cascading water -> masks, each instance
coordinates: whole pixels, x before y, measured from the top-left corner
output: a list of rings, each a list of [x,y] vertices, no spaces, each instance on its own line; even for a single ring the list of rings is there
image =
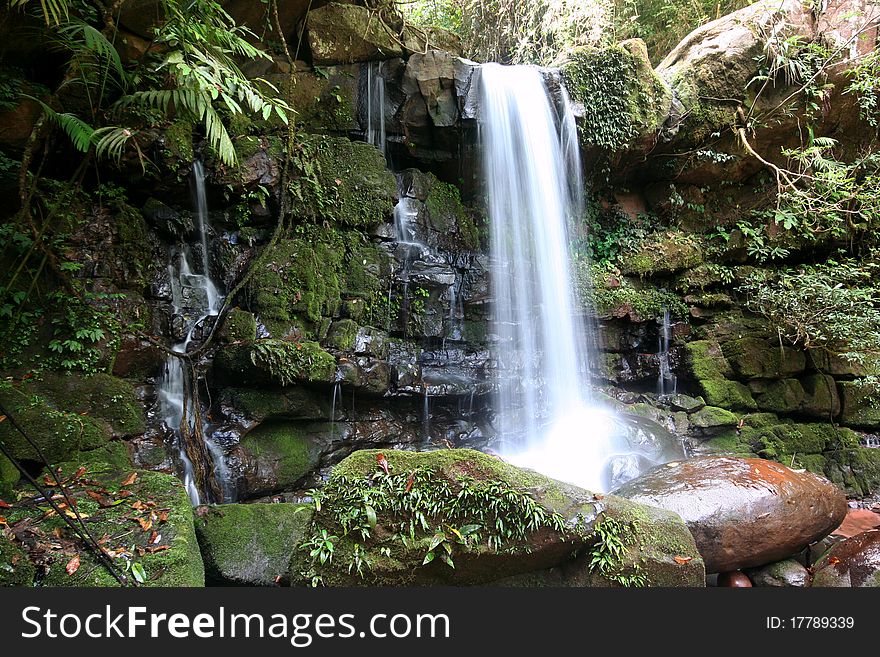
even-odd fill
[[[661,397],[677,393],[677,379],[671,368],[669,358],[669,347],[671,335],[671,323],[669,309],[664,309],[660,334],[658,340],[658,358],[659,372],[657,386],[657,394]]]
[[[168,268],[172,291],[173,316],[183,319],[183,339],[172,346],[172,352],[186,353],[204,328],[207,319],[219,313],[222,297],[210,276],[207,236],[208,220],[204,171],[200,161],[193,163],[193,194],[196,210],[201,273],[193,273],[193,250],[188,243],[173,248]],[[194,408],[194,402],[186,393],[198,383],[192,381],[193,373],[180,358],[169,355],[166,362],[164,374],[158,385],[159,402],[164,424],[174,438],[174,443],[183,471],[184,484],[193,505],[201,504],[202,496],[196,474],[197,469],[188,453],[183,431],[194,432],[197,422],[201,422],[201,411]],[[206,425],[203,421],[200,427],[211,463],[211,470],[218,481],[223,497],[227,497],[225,465],[222,452],[207,436]]]
[[[540,68],[486,64],[481,69],[481,131],[484,173],[492,238],[494,311],[498,372],[496,408],[502,453],[511,462],[593,490],[604,491],[649,466],[670,458],[665,449],[654,444],[640,428],[596,405],[590,398],[589,373],[595,333],[587,330],[579,315],[572,281],[569,248],[569,225],[583,216],[582,174],[573,115],[564,89],[554,104]]]
[[[374,145],[384,154],[386,146],[386,134],[384,114],[385,106],[385,79],[383,75],[383,62],[371,62],[364,65],[366,77],[366,96],[365,137],[367,142]]]

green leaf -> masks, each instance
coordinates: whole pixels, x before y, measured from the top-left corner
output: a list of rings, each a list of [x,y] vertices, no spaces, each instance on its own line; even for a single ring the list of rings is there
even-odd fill
[[[136,563],[132,563],[131,570],[133,576],[135,580],[139,583],[144,583],[146,580],[146,573],[142,564],[138,562],[134,562]]]
[[[374,528],[377,524],[377,516],[375,510],[370,505],[365,506],[365,511],[367,518],[368,523],[371,528]]]
[[[436,555],[433,551],[427,553],[423,561],[422,565],[426,565],[430,563],[434,560]]]

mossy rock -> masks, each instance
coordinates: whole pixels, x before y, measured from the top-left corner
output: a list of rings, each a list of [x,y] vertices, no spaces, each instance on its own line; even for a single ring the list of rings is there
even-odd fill
[[[360,327],[352,319],[342,319],[333,323],[330,328],[326,343],[330,347],[343,352],[349,352],[353,350],[358,333]]]
[[[32,586],[36,573],[35,567],[29,560],[27,555],[18,545],[0,534],[0,587],[23,586]]]
[[[452,185],[441,181],[431,174],[424,174],[429,181],[429,190],[425,201],[426,205],[428,225],[439,234],[441,247],[451,250],[462,250],[475,251],[480,248],[480,234],[474,220],[473,212],[466,208],[462,202],[458,189]]]
[[[26,392],[35,392],[51,400],[59,409],[79,415],[95,418],[108,424],[111,437],[129,437],[142,434],[146,429],[146,420],[143,407],[137,398],[132,384],[125,380],[102,373],[90,375],[44,373],[41,379],[29,381],[22,389]]]
[[[345,494],[362,485],[387,491],[386,496],[408,496],[440,511],[426,513],[427,531],[417,530],[415,538],[405,543],[394,537],[394,524],[405,520],[390,514],[378,501],[375,521],[369,537],[345,535],[337,519],[350,510],[333,506],[342,503],[332,495],[321,500],[321,509],[315,516],[314,532],[327,531],[337,536],[333,563],[319,570],[323,582],[328,585],[475,584],[511,584],[505,578],[529,578],[533,573],[540,585],[556,584],[550,569],[589,569],[589,551],[600,538],[594,529],[601,518],[612,518],[628,528],[632,555],[624,558],[607,582],[581,580],[572,585],[605,585],[635,571],[656,579],[647,584],[703,586],[704,568],[690,534],[679,517],[611,496],[597,496],[578,488],[513,466],[495,457],[464,448],[429,452],[413,452],[365,450],[353,453],[333,469],[325,491],[340,487]],[[451,522],[464,528],[477,518],[478,509],[468,510],[466,499],[478,499],[485,493],[500,499],[526,499],[558,518],[559,525],[538,525],[532,530],[525,530],[525,538],[507,539],[496,549],[480,541],[452,548],[455,568],[425,556],[431,551],[432,536]],[[359,575],[351,572],[346,564],[358,555],[371,565]],[[525,519],[516,515],[519,511],[508,510],[500,522],[508,527],[519,526]],[[380,465],[383,456],[391,474],[383,475]],[[675,562],[675,554],[684,557],[689,566]],[[479,513],[488,509],[480,501]],[[445,510],[457,504],[457,512]]]
[[[314,9],[308,13],[308,43],[315,65],[321,65],[371,61],[403,56],[404,50],[398,40],[383,25],[368,8],[348,4],[330,3],[324,6]]]
[[[200,513],[195,525],[209,580],[229,585],[269,586],[287,578],[294,553],[307,537],[312,518],[313,509],[312,505],[280,503],[276,504],[230,504],[205,508],[205,513]]]
[[[397,185],[394,176],[387,168],[383,154],[372,145],[347,139],[316,135],[302,135],[299,144],[300,150],[295,162],[299,170],[290,183],[290,190],[296,200],[291,210],[293,214],[314,221],[332,221],[339,225],[362,228],[380,224],[392,215],[397,196]]]
[[[694,427],[704,430],[736,426],[739,419],[734,413],[722,408],[711,406],[706,406],[689,416],[690,424]]]
[[[783,380],[753,382],[750,386],[755,400],[760,409],[784,414],[799,411],[803,406],[806,396],[804,389],[800,382],[795,379],[781,379]]]
[[[300,233],[281,239],[261,255],[255,266],[256,273],[247,284],[251,307],[259,316],[274,337],[314,338],[324,317],[334,315],[340,304],[340,284],[345,253],[345,245],[339,232],[306,225]]]
[[[227,315],[221,330],[220,336],[228,342],[250,342],[256,340],[257,325],[255,316],[251,313],[234,307]]]
[[[143,567],[146,577],[143,586],[160,587],[204,586],[204,568],[195,533],[192,506],[182,483],[175,476],[151,471],[118,469],[108,464],[86,464],[86,474],[67,483],[68,490],[76,498],[78,511],[88,516],[89,529],[97,538],[107,534],[111,539],[105,548],[115,550],[124,548],[132,552],[132,559]],[[16,505],[5,514],[12,523],[25,517],[33,517],[35,529],[50,537],[57,527],[61,533],[62,550],[53,550],[45,553],[46,571],[42,581],[42,586],[119,586],[117,580],[87,551],[70,534],[66,524],[56,516],[47,516],[37,507],[20,507]],[[107,490],[100,494],[109,502],[124,500],[119,504],[103,508],[85,492],[97,489]],[[71,576],[64,568],[74,556],[80,557],[80,566]],[[62,477],[72,477],[79,465],[75,462],[62,467]],[[161,536],[159,544],[149,543],[154,528]],[[153,524],[145,530],[134,520],[135,516]],[[144,510],[133,509],[134,502],[142,502]],[[131,494],[123,496],[117,494],[123,489]],[[125,536],[115,542],[113,537]],[[160,545],[168,548],[156,549]]]
[[[356,231],[346,235],[348,244],[341,282],[343,294],[348,298],[354,297],[371,300],[378,294],[387,294],[388,280],[395,265],[391,256],[388,252],[374,244],[362,241]]]
[[[748,388],[740,382],[729,380],[734,372],[725,357],[719,344],[711,340],[699,340],[686,343],[687,364],[693,377],[698,383],[708,405],[737,410],[757,410],[757,404]]]
[[[621,256],[620,263],[621,270],[624,274],[644,277],[651,276],[669,274],[699,265],[703,259],[702,250],[698,244],[690,240],[682,241],[671,239],[663,239],[659,236],[642,245],[638,251]]]
[[[829,452],[825,457],[824,468],[825,475],[846,492],[849,497],[864,498],[873,495],[880,489],[880,449],[860,447],[851,447],[847,449]]]
[[[633,39],[611,47],[601,49],[581,48],[571,52],[561,68],[567,89],[575,102],[582,103],[587,113],[580,123],[581,144],[612,150],[620,149],[633,142],[650,137],[658,131],[668,115],[672,102],[671,90],[654,72],[650,64],[645,46],[641,40]]]
[[[248,494],[268,493],[291,488],[318,466],[323,452],[329,441],[329,432],[325,432],[325,440],[316,440],[316,435],[308,426],[298,422],[279,420],[272,420],[263,423],[246,435],[240,444],[247,456],[245,479]]]
[[[804,371],[806,364],[806,357],[804,352],[776,344],[754,337],[747,337],[722,343],[722,352],[738,377],[749,379],[755,378],[774,379],[780,379],[790,377]]]
[[[11,421],[0,423],[0,439],[16,459],[23,460],[39,461],[42,455],[52,463],[66,461],[79,451],[98,448],[111,439],[111,431],[107,424],[91,417],[61,410],[47,398],[34,394],[27,394],[16,388],[0,389],[0,401],[39,448],[33,447],[14,427]]]
[[[248,345],[229,345],[219,350],[214,360],[214,375],[218,381],[241,385],[254,385],[271,384],[277,386],[288,386],[303,382],[333,382],[336,366],[335,358],[314,341],[294,342],[282,340],[264,339]]]
[[[839,389],[842,403],[841,422],[846,425],[871,429],[880,428],[880,403],[878,403],[878,393],[874,387],[865,383],[857,381],[844,381],[839,383]]]
[[[291,386],[284,388],[228,388],[223,390],[223,400],[253,421],[260,422],[270,417],[286,417],[300,419],[320,420],[328,416],[326,395],[317,394],[300,386]]]
[[[840,413],[841,403],[836,382],[829,374],[814,374],[802,378],[801,382],[805,395],[801,410],[806,414],[821,419],[828,419],[836,417]]]

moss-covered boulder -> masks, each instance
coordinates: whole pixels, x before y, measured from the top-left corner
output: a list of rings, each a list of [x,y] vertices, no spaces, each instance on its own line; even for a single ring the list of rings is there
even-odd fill
[[[386,59],[403,56],[404,50],[398,39],[385,27],[381,21],[370,9],[352,4],[331,3],[308,12],[308,43],[315,65],[321,65],[360,62]]]
[[[254,496],[292,488],[319,465],[322,454],[330,442],[329,423],[308,424],[292,421],[275,419],[263,423],[246,435],[238,447],[242,464],[242,489],[245,496]]]
[[[726,342],[721,345],[723,354],[738,377],[749,379],[757,378],[770,379],[779,379],[794,376],[804,371],[806,364],[806,355],[801,351],[767,341],[756,337],[746,337]]]
[[[329,413],[327,396],[299,386],[290,386],[282,388],[261,386],[257,388],[245,388],[239,387],[222,389],[221,402],[226,406],[242,414],[249,419],[257,423],[274,416],[296,419],[318,420],[328,417]]]
[[[438,234],[438,244],[443,248],[454,251],[459,250],[477,251],[480,246],[479,232],[476,226],[473,213],[462,202],[458,189],[452,185],[441,181],[431,174],[424,174],[428,189],[425,201],[428,226]]]
[[[814,576],[811,586],[818,587],[880,587],[880,530],[871,530],[849,538],[832,547],[813,567]]]
[[[664,239],[662,235],[643,243],[636,252],[627,254],[621,258],[621,270],[624,274],[642,276],[649,276],[669,274],[697,266],[702,262],[703,256],[701,247],[694,241],[686,239]]]
[[[802,378],[801,383],[804,393],[804,399],[800,409],[804,414],[821,419],[828,419],[836,417],[840,413],[841,403],[836,382],[830,375],[817,373]]]
[[[326,584],[419,585],[501,583],[508,577],[528,577],[528,573],[540,573],[531,584],[554,582],[550,569],[576,563],[580,579],[568,581],[573,585],[704,585],[704,569],[689,533],[674,514],[664,513],[611,496],[602,497],[527,470],[521,470],[494,457],[474,451],[454,449],[420,453],[370,450],[356,452],[337,465],[319,496],[308,545],[318,549],[297,576],[303,581],[322,581]],[[329,539],[333,544],[333,561],[321,560],[321,545]],[[613,546],[622,547],[625,557]]]
[[[359,327],[356,322],[351,319],[342,319],[332,324],[327,337],[326,344],[335,349],[341,351],[348,352],[354,349]]]
[[[204,568],[195,533],[192,507],[182,483],[174,476],[151,471],[123,470],[104,464],[80,465],[73,463],[62,467],[62,475],[79,511],[87,520],[91,532],[98,540],[106,536],[102,545],[122,572],[132,577],[132,571],[126,571],[125,562],[129,559],[143,570],[144,586],[172,587],[204,585]],[[29,534],[25,549],[31,562],[43,571],[41,582],[43,586],[119,586],[118,582],[79,541],[55,513],[46,513],[37,505],[25,503],[31,492],[22,490],[22,501],[4,510],[15,544],[22,549],[18,528]],[[77,557],[80,564],[74,568],[71,564]],[[33,534],[44,540],[33,541]]]
[[[781,379],[783,380],[753,382],[750,386],[757,404],[760,409],[784,414],[799,411],[802,407],[806,398],[806,394],[800,381],[793,379]]]
[[[646,140],[656,135],[669,113],[672,102],[672,94],[663,80],[654,73],[644,43],[637,38],[605,49],[585,48],[574,50],[561,68],[566,86],[574,101],[583,104],[586,113],[580,124],[581,144],[612,150],[619,149],[632,143]]]
[[[0,453],[0,497],[4,497],[10,495],[14,484],[18,482],[20,475],[19,471],[11,461]]]
[[[844,424],[857,427],[872,428],[880,427],[880,404],[877,400],[878,394],[874,387],[865,383],[856,381],[839,382],[840,395],[842,404],[841,421]]]
[[[689,422],[693,427],[704,430],[708,430],[726,427],[732,427],[736,425],[739,419],[734,413],[722,408],[711,406],[706,406],[689,416]]]
[[[195,525],[209,580],[228,585],[247,585],[266,586],[280,583],[287,579],[292,557],[306,538],[313,511],[311,505],[281,503],[277,504],[232,504],[201,508]]]

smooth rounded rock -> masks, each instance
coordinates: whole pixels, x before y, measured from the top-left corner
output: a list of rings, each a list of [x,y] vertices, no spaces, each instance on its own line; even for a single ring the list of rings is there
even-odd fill
[[[749,588],[753,586],[751,580],[740,570],[720,573],[717,580],[717,587],[742,588]]]
[[[871,530],[849,538],[832,547],[814,566],[813,587],[880,587],[880,530]]]
[[[804,587],[810,584],[811,577],[809,571],[800,563],[793,559],[789,559],[764,566],[755,570],[749,571],[748,575],[755,586],[762,587]]]
[[[843,493],[827,480],[811,473],[792,470],[780,464],[762,459],[707,456],[660,466],[614,491],[618,495],[646,504],[676,512],[685,520],[706,563],[707,572],[723,572],[764,565],[786,558],[825,536],[841,523],[846,513],[846,501]]]

